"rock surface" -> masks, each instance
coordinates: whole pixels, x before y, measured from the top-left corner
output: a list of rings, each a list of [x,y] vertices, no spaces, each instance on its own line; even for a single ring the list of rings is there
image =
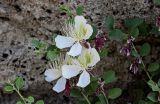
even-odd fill
[[[26,81],[26,87],[25,91],[24,91],[26,95],[31,94],[37,96],[37,98],[41,98],[45,100],[46,104],[64,104],[66,103],[71,104],[71,101],[67,101],[63,98],[61,94],[57,96],[51,89],[53,86],[44,81],[44,76],[43,74],[47,66],[46,61],[42,56],[35,56],[34,50],[31,46],[31,39],[34,37],[51,43],[53,33],[60,29],[63,24],[66,15],[60,12],[58,7],[63,4],[67,4],[74,9],[78,3],[84,5],[85,10],[84,14],[90,23],[92,23],[99,27],[99,29],[104,29],[104,21],[105,17],[109,15],[113,15],[115,19],[120,20],[130,17],[141,17],[145,18],[149,22],[153,22],[156,16],[160,15],[160,8],[153,4],[152,0],[0,0],[0,89],[1,89],[5,81],[13,79],[17,76],[22,76]],[[126,69],[118,60],[120,59],[113,59],[112,57],[108,57],[104,62],[110,60],[107,66],[103,66],[103,61],[99,65],[101,68],[106,67],[111,67],[118,64],[125,70],[117,71],[119,74],[128,72],[127,66]],[[0,93],[0,104],[15,104],[16,99],[17,101],[16,95],[7,95],[2,93],[2,90]],[[128,80],[128,76],[124,76],[124,81]],[[114,63],[114,65],[110,64]]]

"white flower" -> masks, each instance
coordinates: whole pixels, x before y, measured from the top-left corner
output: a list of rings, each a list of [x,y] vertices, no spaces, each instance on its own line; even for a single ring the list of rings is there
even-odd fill
[[[73,60],[73,64],[71,65],[63,65],[62,68],[62,74],[64,78],[69,79],[73,77],[79,75],[77,74],[81,73],[79,80],[77,84],[77,86],[83,87],[83,88],[87,86],[90,82],[90,76],[88,72],[87,71],[87,70],[92,68],[92,67],[96,65],[96,63],[100,61],[100,57],[98,53],[95,48],[91,48],[83,50],[81,55],[78,58],[78,59]]]
[[[59,35],[55,38],[56,46],[61,49],[71,47],[70,51],[66,54],[73,56],[76,56],[81,54],[82,48],[81,44],[80,43],[81,41],[89,39],[93,32],[93,30],[91,26],[92,25],[87,24],[87,23],[86,19],[82,16],[77,16],[74,18],[74,22],[76,23],[67,25],[66,24],[65,33],[68,36],[63,36]]]
[[[53,90],[57,92],[58,93],[64,90],[65,89],[66,81],[67,83],[66,78],[65,79],[62,75],[62,65],[64,64],[68,64],[69,60],[69,58],[67,56],[65,57],[61,55],[60,56],[58,61],[55,61],[51,64],[50,62],[50,69],[47,69],[44,74],[45,76],[45,80],[49,82],[53,81],[54,80],[58,79],[54,87],[53,86]]]

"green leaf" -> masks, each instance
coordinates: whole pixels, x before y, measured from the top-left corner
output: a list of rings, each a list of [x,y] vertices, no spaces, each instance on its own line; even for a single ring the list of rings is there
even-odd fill
[[[53,51],[57,50],[57,47],[54,45],[50,45],[47,49],[47,51]]]
[[[82,15],[84,8],[82,5],[79,5],[76,10],[77,15]]]
[[[73,17],[71,17],[67,19],[66,22],[68,24],[74,24],[75,22]]]
[[[79,102],[78,100],[76,104],[87,104],[89,103],[85,100],[79,100]]]
[[[100,103],[102,102],[98,101],[94,104],[102,104]]]
[[[156,92],[150,92],[147,96],[147,98],[153,102],[158,102],[158,98],[157,100],[158,96],[158,93]]]
[[[130,19],[126,19],[125,22],[125,26],[129,28],[130,29],[138,27],[138,26],[144,22],[144,20],[140,18],[128,18]]]
[[[104,48],[100,51],[99,55],[100,53],[101,58],[103,58],[107,56],[108,54],[108,49],[106,48]]]
[[[19,101],[15,104],[25,104],[21,101]]]
[[[11,85],[7,85],[4,87],[4,91],[9,92],[13,92],[14,90],[14,89]]]
[[[152,91],[160,91],[160,87],[159,89],[157,82],[156,84],[153,80],[150,80],[146,83],[151,87]]]
[[[92,25],[93,31],[93,32],[89,40],[93,40],[96,36],[98,32],[98,30],[96,26],[94,25]]]
[[[146,56],[150,54],[151,48],[150,44],[149,43],[145,43],[141,46],[140,55],[142,56]]]
[[[142,23],[142,24],[138,26],[139,28],[139,33],[144,35],[148,35],[151,30],[150,26],[145,22]]]
[[[40,41],[40,45],[39,49],[47,49],[48,45],[48,44],[42,41]]]
[[[159,79],[157,85],[158,83],[159,88],[160,86],[160,79]]]
[[[99,104],[107,104],[107,102],[104,95],[102,94],[101,93],[98,97],[101,103]]]
[[[114,26],[114,18],[112,16],[108,16],[105,21],[106,26],[109,31],[113,30]]]
[[[27,98],[26,97],[26,101],[30,103],[33,103],[34,101],[34,97],[30,96]]]
[[[144,94],[143,89],[131,89],[133,90],[129,93],[133,93],[132,96],[134,96],[134,102],[137,104],[139,100],[143,99],[145,95],[145,92]]]
[[[130,32],[131,36],[132,36],[136,38],[138,37],[139,33],[139,29],[137,28],[133,28],[133,30],[132,28]]]
[[[53,44],[54,42],[55,44],[55,38],[56,38],[58,34],[54,33],[52,37]]]
[[[95,93],[96,89],[98,85],[97,81],[93,81],[86,87],[85,88],[86,93],[87,91],[87,95],[93,95],[91,94]]]
[[[116,79],[115,72],[111,70],[108,70],[110,71],[105,72],[103,76],[103,78],[105,82],[105,84],[112,83],[110,82],[116,81],[117,77]]]
[[[137,103],[140,104],[146,104],[146,101],[142,100],[141,100]]]
[[[81,97],[81,94],[80,90],[76,88],[72,88],[70,94],[71,97]]]
[[[37,47],[41,46],[40,45],[40,41],[37,39],[32,39],[32,46]]]
[[[122,94],[122,90],[119,88],[113,88],[109,90],[108,93],[108,98],[112,99],[116,99],[117,98]]]
[[[22,89],[24,85],[24,81],[22,77],[17,77],[15,81],[15,85],[18,90]]]
[[[46,55],[47,59],[50,59],[48,60],[52,61],[56,60],[58,56],[56,52],[54,51],[48,51],[47,53],[47,57]]]
[[[138,104],[155,104],[153,102],[149,101],[140,100]]]
[[[67,14],[67,16],[70,16],[68,17],[72,16],[72,14],[71,10],[68,6],[64,5],[61,5],[60,8],[61,11]]]
[[[39,100],[34,104],[44,104],[44,101],[43,100]]]
[[[134,49],[131,51],[131,55],[135,57],[139,57],[139,55]]]
[[[160,72],[160,67],[159,69],[153,72],[150,72],[150,73],[153,79],[153,77],[159,78]]]
[[[151,32],[151,34],[153,34],[157,36],[160,36],[160,32],[158,27],[154,26],[153,25]]]
[[[116,29],[112,30],[109,34],[109,39],[113,41],[113,40],[120,41],[124,41],[122,40],[127,38],[127,34],[123,33],[122,31],[118,29]]]
[[[151,63],[150,65],[149,63],[148,70],[149,72],[153,72],[158,70],[159,68],[159,63]]]
[[[90,81],[91,79],[91,82],[97,82],[99,77],[94,77],[96,76],[92,77],[91,77]]]
[[[44,42],[34,38],[33,40],[32,38],[32,46],[38,49],[46,49],[48,45],[48,44]]]
[[[156,5],[160,5],[160,0],[153,0],[154,4]]]

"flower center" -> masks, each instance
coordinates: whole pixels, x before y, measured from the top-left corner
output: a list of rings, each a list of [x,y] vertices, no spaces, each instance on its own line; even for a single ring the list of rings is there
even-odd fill
[[[83,40],[83,39],[85,36],[87,32],[87,30],[82,22],[79,27],[79,29],[75,30],[75,39],[78,41]]]
[[[80,57],[79,56],[79,61],[81,65],[81,67],[85,68],[83,69],[88,69],[89,66],[88,66],[91,62],[92,59],[90,55],[91,55],[90,52],[86,52],[85,54]]]

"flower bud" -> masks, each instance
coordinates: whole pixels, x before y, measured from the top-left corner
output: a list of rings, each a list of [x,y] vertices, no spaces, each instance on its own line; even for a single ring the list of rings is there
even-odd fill
[[[156,21],[156,25],[159,29],[158,31],[160,31],[160,20],[160,16],[159,16]]]
[[[132,71],[135,75],[137,73],[139,69],[139,65],[141,62],[142,61],[138,58],[136,58],[130,66],[131,73]]]
[[[104,47],[106,38],[103,36],[97,35],[95,39],[95,47],[98,51],[102,48]]]

